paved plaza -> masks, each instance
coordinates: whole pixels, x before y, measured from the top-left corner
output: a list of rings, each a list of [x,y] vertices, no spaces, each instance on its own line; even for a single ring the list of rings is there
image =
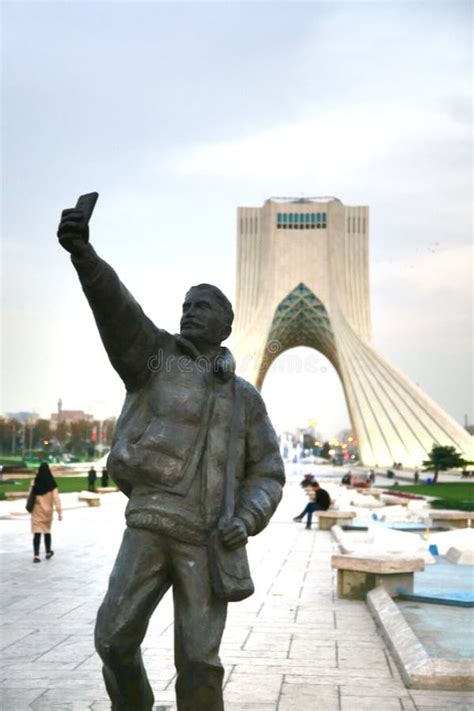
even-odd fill
[[[291,521],[307,500],[296,482],[288,483],[283,501],[269,527],[250,543],[249,550],[257,593],[244,602],[231,604],[221,654],[225,669],[225,711],[466,711],[473,708],[472,693],[406,690],[365,603],[337,600],[330,558],[334,545],[330,532],[309,530]],[[102,496],[102,507],[66,509],[63,522],[54,521],[53,544],[56,556],[33,566],[28,516],[17,520],[0,520],[2,569],[0,645],[1,651],[0,704],[2,711],[40,710],[77,711],[111,709],[102,682],[100,659],[94,653],[93,632],[95,618],[121,538],[125,499],[120,493]],[[155,711],[175,711],[173,651],[172,599],[168,593],[156,611],[143,646],[145,663],[155,694]]]

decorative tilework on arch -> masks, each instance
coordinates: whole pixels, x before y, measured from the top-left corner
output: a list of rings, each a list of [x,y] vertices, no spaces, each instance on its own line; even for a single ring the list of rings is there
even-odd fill
[[[268,342],[279,344],[279,353],[297,346],[305,346],[312,347],[324,354],[334,363],[337,361],[336,348],[329,315],[324,305],[304,283],[299,283],[276,308],[269,335]]]

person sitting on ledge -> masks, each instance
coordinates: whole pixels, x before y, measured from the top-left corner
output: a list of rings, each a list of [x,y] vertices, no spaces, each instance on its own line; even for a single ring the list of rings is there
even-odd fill
[[[305,489],[313,483],[314,479],[314,475],[312,474],[305,474],[303,479],[300,483],[300,486],[304,489]]]
[[[310,529],[312,522],[312,513],[319,510],[325,511],[329,509],[331,503],[329,494],[326,490],[322,489],[316,481],[313,481],[310,485],[310,495],[314,494],[314,500],[310,501],[300,515],[295,517],[293,521],[301,522],[305,516],[307,517],[306,524],[306,529]]]

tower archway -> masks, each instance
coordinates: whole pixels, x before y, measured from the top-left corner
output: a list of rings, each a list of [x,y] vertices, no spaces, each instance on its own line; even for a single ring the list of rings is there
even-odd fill
[[[320,352],[328,358],[334,367],[338,370],[338,362],[335,341],[328,312],[322,301],[301,281],[276,307],[270,327],[264,354],[256,381],[256,386],[260,391],[267,371],[277,356],[290,349],[299,346],[307,346]]]
[[[347,408],[347,401],[340,376],[328,358],[315,348],[304,346],[298,346],[287,350],[277,357],[269,367],[262,385],[261,392],[274,427],[280,433],[292,433],[296,429],[309,427],[318,435],[315,439],[322,442],[337,438],[342,432],[349,436],[348,430],[352,430],[351,420]]]
[[[368,256],[368,207],[346,207],[337,198],[274,198],[266,201],[262,208],[238,208],[238,229],[236,316],[233,348],[236,356],[238,372],[260,389],[272,363],[282,352],[299,345],[310,346],[325,355],[335,367],[341,380],[353,429],[357,438],[362,461],[370,466],[391,466],[394,460],[408,466],[420,466],[434,444],[455,446],[467,459],[473,459],[472,440],[465,430],[437,405],[417,386],[379,354],[371,344]]]

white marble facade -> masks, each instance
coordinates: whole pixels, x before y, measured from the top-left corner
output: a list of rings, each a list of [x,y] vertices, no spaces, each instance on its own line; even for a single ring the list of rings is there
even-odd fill
[[[345,206],[338,198],[270,198],[260,208],[238,207],[236,315],[232,347],[237,359],[237,372],[260,388],[272,361],[284,351],[297,346],[309,346],[323,353],[335,367],[341,379],[353,427],[364,465],[383,467],[400,461],[404,466],[419,467],[434,444],[452,445],[468,459],[474,459],[472,437],[408,378],[375,350],[371,343],[371,324],[368,253],[369,209],[365,206]]]

